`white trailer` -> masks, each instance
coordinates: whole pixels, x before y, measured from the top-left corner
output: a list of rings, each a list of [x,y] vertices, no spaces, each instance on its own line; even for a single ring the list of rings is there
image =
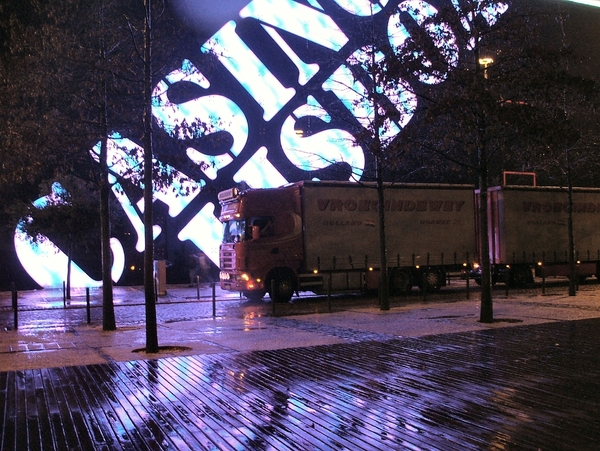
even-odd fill
[[[532,281],[532,267],[538,276],[569,276],[568,261],[569,244],[568,235],[568,218],[569,208],[567,189],[556,187],[504,186],[490,188],[488,199],[489,204],[490,259],[495,269],[494,275],[500,280],[504,277],[506,282],[516,284]],[[578,274],[580,280],[598,274],[598,265],[600,261],[600,188],[573,188],[573,231]]]

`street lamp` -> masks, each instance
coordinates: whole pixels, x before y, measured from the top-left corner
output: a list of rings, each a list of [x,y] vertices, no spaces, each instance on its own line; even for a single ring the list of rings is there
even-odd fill
[[[490,65],[494,62],[493,58],[489,57],[485,57],[483,58],[479,58],[478,62],[484,69],[484,78],[487,79],[488,77],[487,69],[489,65]]]

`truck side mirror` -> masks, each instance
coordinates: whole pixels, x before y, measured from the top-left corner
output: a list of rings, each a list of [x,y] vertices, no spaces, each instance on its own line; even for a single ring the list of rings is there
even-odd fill
[[[260,238],[260,226],[256,225],[253,225],[252,228],[252,240],[256,240]]]

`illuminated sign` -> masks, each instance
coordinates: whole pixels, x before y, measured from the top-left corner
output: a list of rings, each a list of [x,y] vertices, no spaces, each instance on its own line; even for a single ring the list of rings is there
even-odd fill
[[[376,108],[392,105],[399,111],[394,120],[390,119],[378,130],[383,143],[394,139],[412,118],[417,106],[417,96],[406,81],[393,90],[378,90],[380,106],[368,101],[370,75],[366,67],[369,57],[380,58],[378,43],[386,44],[400,53],[410,37],[408,22],[423,29],[438,53],[445,58],[446,70],[431,70],[427,55],[423,53],[423,69],[416,74],[419,84],[440,84],[458,62],[459,50],[454,32],[448,24],[432,24],[426,20],[438,14],[436,6],[421,0],[381,0],[251,0],[225,23],[191,55],[158,82],[154,88],[153,113],[161,143],[170,141],[174,145],[156,149],[155,158],[176,182],[172,186],[155,190],[154,201],[164,204],[169,227],[154,226],[155,240],[168,232],[180,242],[189,240],[218,264],[218,248],[221,238],[221,225],[217,219],[218,207],[217,191],[242,183],[254,188],[273,187],[304,179],[339,179],[357,181],[370,169],[371,159],[354,137],[372,123]],[[143,253],[143,202],[138,170],[141,166],[142,150],[138,144],[114,132],[109,139],[109,165],[113,192],[137,236],[135,252]],[[15,240],[19,258],[30,275],[42,286],[51,286],[64,279],[60,263],[53,262],[63,254],[57,249],[45,251],[30,244],[17,232]],[[507,8],[506,4],[484,4],[477,13],[491,26]],[[114,240],[115,265],[122,271],[127,263],[119,259],[123,248],[118,240]],[[139,191],[123,189],[126,179],[138,185]],[[468,17],[461,23],[467,30],[474,17]],[[79,284],[90,285],[95,281],[84,277]],[[98,160],[98,145],[91,150],[91,155]],[[458,9],[458,0],[447,1]],[[177,158],[173,158],[173,152],[184,152]],[[119,279],[119,271],[115,271],[112,278]],[[197,1],[199,9],[207,2]]]

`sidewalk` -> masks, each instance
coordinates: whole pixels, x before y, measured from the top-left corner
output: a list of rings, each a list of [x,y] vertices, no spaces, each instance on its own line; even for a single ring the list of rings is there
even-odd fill
[[[146,337],[142,287],[116,287],[115,292],[115,305],[119,312],[116,331],[103,332],[101,324],[101,294],[98,289],[90,295],[94,321],[88,325],[85,321],[85,291],[75,292],[68,309],[63,310],[62,290],[42,290],[19,293],[20,323],[18,331],[12,327],[11,292],[0,292],[0,313],[3,329],[0,333],[0,368],[4,371],[128,361],[190,355],[270,350],[403,337],[411,337],[538,324],[548,322],[600,318],[600,285],[583,285],[575,298],[560,294],[544,296],[537,294],[510,293],[507,299],[502,292],[495,291],[493,324],[480,324],[478,293],[471,293],[471,298],[451,301],[424,301],[416,295],[402,303],[395,301],[391,310],[383,312],[376,307],[358,307],[343,311],[280,317],[272,317],[270,304],[249,304],[237,296],[217,291],[218,307],[216,316],[212,318],[212,289],[203,286],[198,301],[196,288],[178,286],[168,287],[167,296],[158,299],[158,338],[161,349],[158,354],[145,354]],[[36,318],[49,316],[46,309],[29,312],[29,321],[24,317],[28,309],[42,309],[53,308],[63,316],[49,321]],[[78,320],[68,320],[67,314],[78,314]]]
[[[424,302],[418,295],[392,301],[393,308],[385,313],[374,307],[351,307],[346,310],[290,316],[273,315],[270,303],[251,304],[238,299],[220,300],[213,319],[211,300],[190,300],[190,289],[172,286],[157,305],[160,354],[145,354],[145,328],[139,288],[117,289],[118,331],[102,332],[99,307],[94,307],[90,326],[82,318],[83,308],[23,310],[23,327],[0,331],[0,450],[271,450],[284,451],[375,450],[472,451],[489,450],[576,451],[597,449],[600,438],[600,286],[586,284],[574,298],[561,293],[545,297],[530,289],[504,297],[496,291],[494,324],[479,324],[478,299],[465,300],[461,292],[451,300],[441,295]],[[51,296],[41,292],[23,294],[23,306],[58,302]],[[12,315],[3,292],[0,296],[0,317],[6,325]],[[306,310],[322,312],[326,304],[296,299]]]

